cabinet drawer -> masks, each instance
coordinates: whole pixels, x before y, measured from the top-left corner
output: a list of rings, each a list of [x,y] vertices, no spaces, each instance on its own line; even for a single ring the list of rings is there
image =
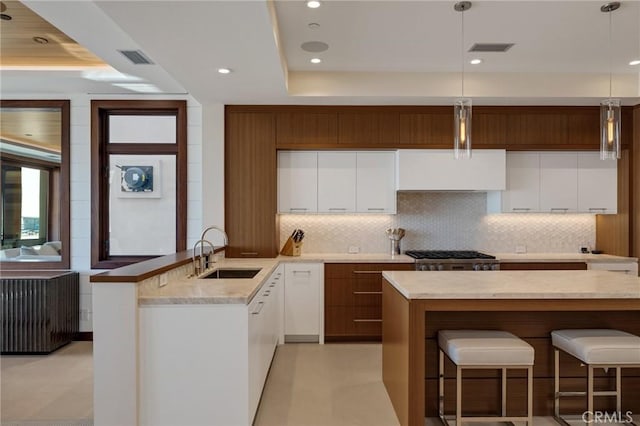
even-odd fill
[[[376,271],[393,270],[414,270],[414,263],[333,263],[335,264],[327,263],[325,265],[325,279],[338,278],[351,278],[355,276],[365,277],[368,274],[375,275],[372,273]]]
[[[377,288],[374,286],[362,286],[347,279],[335,279],[325,283],[325,306],[381,306],[381,284],[377,283]]]
[[[515,262],[511,263],[507,262],[504,263],[500,262],[500,270],[506,271],[507,270],[587,270],[587,265],[583,262]]]
[[[381,336],[382,316],[381,307],[327,307],[328,314],[325,319],[325,334],[329,336]]]

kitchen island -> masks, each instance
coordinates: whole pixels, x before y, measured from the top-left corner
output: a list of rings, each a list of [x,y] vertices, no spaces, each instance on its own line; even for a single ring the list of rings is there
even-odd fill
[[[510,331],[535,347],[534,384],[534,415],[551,416],[553,409],[553,353],[550,341],[550,331],[563,328],[614,328],[640,335],[640,278],[620,273],[603,271],[489,271],[480,273],[469,271],[450,271],[435,273],[408,271],[384,271],[383,279],[383,380],[401,425],[423,426],[425,417],[437,417],[437,331],[443,329],[492,329]],[[497,371],[488,370],[466,373],[463,385],[463,406],[471,412],[494,415],[499,409],[499,383]],[[623,376],[623,408],[640,414],[640,370],[628,369]],[[561,356],[563,384],[584,389],[587,373],[573,360]],[[445,369],[446,407],[453,407],[454,370],[450,364]],[[524,395],[525,378],[515,373],[509,375],[509,395]],[[524,398],[509,398],[511,415],[522,415],[525,409]],[[581,397],[563,402],[563,410],[581,412],[585,410]],[[595,386],[607,386],[611,379],[600,370]],[[599,398],[596,409],[607,409],[608,398]]]

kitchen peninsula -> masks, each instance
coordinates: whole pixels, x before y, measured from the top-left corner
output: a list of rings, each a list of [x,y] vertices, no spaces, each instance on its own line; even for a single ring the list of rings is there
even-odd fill
[[[495,329],[508,331],[524,339],[535,348],[534,383],[534,415],[553,415],[553,359],[549,332],[562,328],[614,328],[640,335],[640,278],[615,272],[600,271],[489,271],[481,273],[455,271],[426,274],[412,271],[384,271],[383,279],[383,380],[401,425],[406,426],[424,425],[424,417],[437,417],[437,332],[441,329]],[[472,412],[493,414],[498,411],[499,380],[492,369],[469,375],[463,386],[464,407]],[[640,373],[636,370],[630,370],[623,378],[623,408],[640,413],[640,400],[634,397],[640,393]],[[561,357],[563,376],[567,375],[569,386],[582,386],[587,374],[575,363]],[[454,382],[452,365],[445,369],[446,406],[451,410]],[[525,378],[510,374],[509,389],[516,394],[524,392]],[[564,404],[563,409],[583,412],[582,399],[578,398]],[[526,407],[513,404],[509,409],[513,415],[521,415]],[[596,383],[606,382],[601,370]]]

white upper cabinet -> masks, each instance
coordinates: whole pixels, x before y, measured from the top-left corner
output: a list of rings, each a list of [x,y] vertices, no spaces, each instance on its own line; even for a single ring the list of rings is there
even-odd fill
[[[540,205],[540,155],[536,152],[507,152],[506,163],[506,183],[507,189],[503,192],[502,201],[502,212],[535,212],[539,211]]]
[[[578,173],[577,152],[540,152],[540,212],[567,213],[576,212],[578,209]]]
[[[395,152],[357,152],[356,181],[356,211],[366,213],[373,213],[396,214],[395,168],[396,156]]]
[[[317,152],[301,151],[278,151],[278,211],[282,213],[300,213],[317,212],[318,206],[318,199],[317,195],[318,185],[318,157]]]
[[[396,151],[350,151],[279,151],[278,156],[278,197],[279,201],[278,212],[283,213],[371,213],[396,214]]]
[[[532,212],[613,214],[617,212],[617,162],[600,160],[598,151],[577,152],[508,152],[507,157],[507,191],[489,193],[487,199],[488,213],[505,212]]]
[[[398,157],[398,190],[477,190],[481,191],[498,190],[504,190],[506,186],[506,150],[475,149],[471,159],[454,160],[453,150],[428,150],[399,150]]]
[[[348,213],[356,211],[356,152],[324,152],[318,152],[318,212],[323,213]]]
[[[606,161],[600,160],[599,152],[595,151],[591,152],[578,152],[578,209],[581,212],[600,213],[617,213],[617,161]]]

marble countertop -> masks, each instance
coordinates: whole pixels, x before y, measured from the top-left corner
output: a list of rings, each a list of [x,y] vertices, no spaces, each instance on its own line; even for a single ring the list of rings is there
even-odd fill
[[[172,278],[167,285],[158,288],[157,277],[141,284],[138,289],[138,305],[200,304],[248,304],[259,289],[280,263],[277,259],[220,259],[213,267],[201,275],[205,275],[218,268],[260,268],[261,270],[256,276],[250,279],[212,279],[188,277],[186,272]]]
[[[355,254],[345,253],[304,253],[300,256],[285,256],[281,255],[276,258],[282,262],[315,262],[338,263],[414,263],[416,260],[404,254],[398,255],[394,255],[383,253],[359,253]]]
[[[514,253],[489,253],[502,262],[577,262],[596,263],[600,262],[604,263],[609,262],[637,262],[639,258],[617,256],[605,254],[559,253],[524,253],[520,254]]]
[[[640,278],[622,273],[607,271],[486,271],[482,272],[470,271],[443,271],[435,273],[428,273],[416,271],[384,271],[383,275],[406,299],[601,299],[637,299],[640,304]]]

